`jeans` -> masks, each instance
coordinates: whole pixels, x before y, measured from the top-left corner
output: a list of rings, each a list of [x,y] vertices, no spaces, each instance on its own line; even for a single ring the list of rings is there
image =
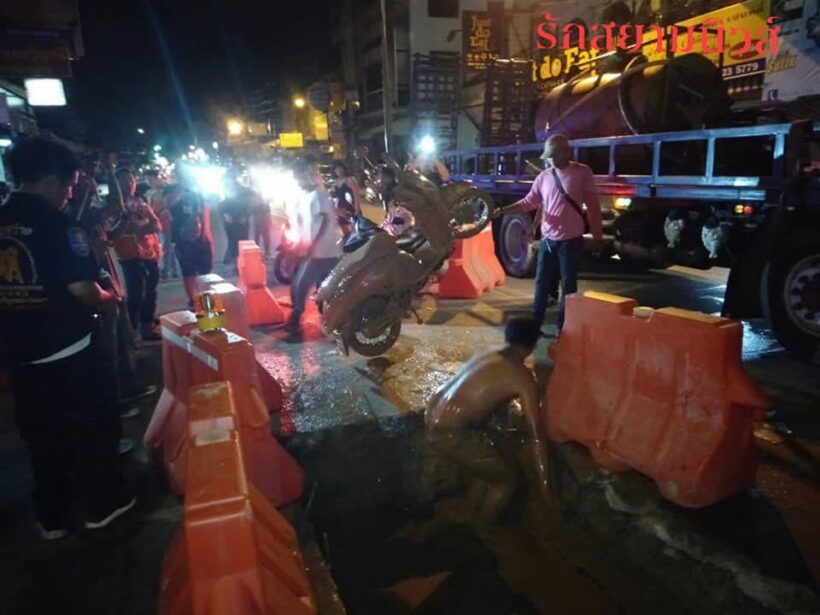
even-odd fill
[[[49,529],[61,527],[71,519],[74,486],[83,498],[87,516],[93,517],[109,509],[124,487],[117,450],[121,429],[116,404],[116,392],[112,366],[107,364],[105,355],[96,342],[88,348],[71,357],[45,364],[17,366],[10,371],[15,400],[16,420],[21,436],[28,446],[35,483],[33,497],[38,520]]]
[[[127,306],[132,325],[135,329],[141,326],[152,327],[155,317],[157,298],[157,288],[159,281],[159,263],[155,260],[130,259],[120,261],[125,279],[127,298]]]
[[[304,311],[308,294],[313,286],[321,284],[330,273],[338,261],[338,258],[317,258],[302,262],[291,285],[292,312],[289,323],[294,326],[298,324]]]
[[[568,240],[560,240],[542,239],[539,244],[535,285],[535,298],[533,310],[533,316],[542,323],[550,294],[557,286],[557,280],[560,279],[561,291],[558,318],[556,324],[559,333],[564,325],[565,305],[565,296],[577,292],[577,280],[583,249],[583,238],[580,237]]]
[[[161,236],[161,243],[163,252],[162,269],[162,275],[164,278],[173,277],[178,277],[179,273],[179,267],[176,259],[175,248],[172,236],[170,233],[163,233]]]

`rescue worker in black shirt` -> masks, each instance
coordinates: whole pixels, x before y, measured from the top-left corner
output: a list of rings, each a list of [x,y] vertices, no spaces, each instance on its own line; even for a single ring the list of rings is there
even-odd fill
[[[189,309],[193,309],[196,292],[196,277],[211,273],[213,262],[212,244],[206,232],[207,219],[205,205],[201,195],[189,187],[192,182],[184,174],[184,170],[178,169],[181,182],[167,187],[166,197],[172,221],[173,240],[184,283]]]
[[[103,528],[135,505],[135,498],[124,482],[117,453],[121,430],[116,408],[117,398],[110,363],[103,360],[98,335],[101,310],[112,309],[122,300],[116,293],[103,290],[97,283],[99,268],[86,235],[63,211],[76,180],[79,165],[73,154],[61,145],[36,138],[18,143],[8,154],[7,162],[18,188],[0,210],[0,336],[9,360],[18,429],[29,448],[35,483],[33,497],[41,536],[48,541],[64,537],[74,528],[72,486],[76,486],[83,503],[85,529]]]

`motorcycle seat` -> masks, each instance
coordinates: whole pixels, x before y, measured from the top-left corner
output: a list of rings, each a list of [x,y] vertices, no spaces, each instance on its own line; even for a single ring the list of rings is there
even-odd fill
[[[420,247],[426,242],[426,238],[424,234],[418,231],[412,231],[397,238],[396,243],[398,247],[408,253],[412,253]]]

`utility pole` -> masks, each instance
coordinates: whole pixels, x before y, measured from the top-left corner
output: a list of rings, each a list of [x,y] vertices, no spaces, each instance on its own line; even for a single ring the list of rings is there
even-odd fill
[[[390,154],[390,149],[392,138],[392,116],[393,88],[392,83],[393,79],[392,68],[391,45],[389,45],[389,34],[387,4],[387,0],[380,0],[382,33],[382,39],[383,107],[385,152]]]

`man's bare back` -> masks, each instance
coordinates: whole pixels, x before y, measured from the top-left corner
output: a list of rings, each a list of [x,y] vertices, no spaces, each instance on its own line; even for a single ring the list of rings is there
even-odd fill
[[[486,351],[475,355],[461,368],[454,378],[439,389],[429,401],[425,414],[425,423],[428,428],[452,429],[462,427],[477,427],[489,419],[494,412],[513,399],[519,399],[523,409],[537,412],[538,402],[537,388],[531,371],[521,363],[513,361],[501,351]]]
[[[518,318],[508,322],[505,332],[507,344],[502,350],[479,352],[468,361],[451,380],[439,389],[428,402],[425,414],[425,423],[431,445],[446,457],[454,461],[472,475],[472,484],[469,490],[480,519],[488,522],[496,519],[510,501],[516,485],[518,473],[499,453],[482,428],[495,412],[503,408],[515,398],[519,401],[532,437],[532,451],[541,486],[546,487],[546,467],[545,450],[541,431],[540,402],[535,377],[523,361],[533,352],[540,330],[540,324],[533,319]]]

